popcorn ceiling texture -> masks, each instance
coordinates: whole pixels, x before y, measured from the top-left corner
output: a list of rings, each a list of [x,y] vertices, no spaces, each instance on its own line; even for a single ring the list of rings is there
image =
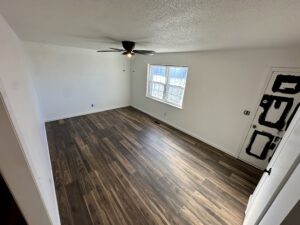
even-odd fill
[[[138,41],[138,48],[152,49],[161,52],[194,51],[203,50],[256,47],[293,46],[300,45],[300,0],[294,0],[53,0],[49,1],[43,0],[0,0],[0,12],[20,37],[24,40],[95,49],[110,47],[120,47],[114,40],[129,40]]]

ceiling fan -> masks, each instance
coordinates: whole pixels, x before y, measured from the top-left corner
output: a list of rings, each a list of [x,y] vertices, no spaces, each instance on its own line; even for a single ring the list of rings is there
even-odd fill
[[[124,49],[113,48],[109,48],[112,50],[99,50],[96,52],[120,52],[124,55],[125,55],[129,58],[136,54],[147,55],[154,55],[155,53],[155,51],[147,50],[135,50],[135,42],[129,41],[122,41],[122,45]]]

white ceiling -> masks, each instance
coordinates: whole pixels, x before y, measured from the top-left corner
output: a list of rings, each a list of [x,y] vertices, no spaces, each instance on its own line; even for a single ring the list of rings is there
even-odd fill
[[[162,52],[189,51],[236,48],[255,47],[290,46],[300,45],[300,0],[0,0],[0,12],[20,37],[25,40],[96,49],[119,46],[112,40],[130,40],[138,42],[137,48],[150,49]]]

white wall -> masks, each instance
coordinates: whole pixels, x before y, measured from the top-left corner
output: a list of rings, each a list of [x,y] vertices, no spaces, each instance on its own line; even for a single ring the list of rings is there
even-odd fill
[[[130,60],[118,53],[97,53],[93,50],[42,44],[25,42],[25,46],[34,64],[34,81],[39,99],[46,121],[53,120],[115,108],[126,106],[130,105]],[[95,107],[90,107],[92,103]]]
[[[0,158],[3,160],[12,160],[1,164],[1,169],[3,176],[8,182],[8,186],[14,190],[23,188],[22,181],[27,182],[31,182],[20,178],[20,180],[16,179],[16,174],[13,168],[22,170],[22,165],[24,165],[24,171],[30,169],[33,180],[36,184],[44,205],[54,225],[60,224],[59,219],[52,173],[46,135],[43,121],[43,117],[40,112],[33,86],[32,85],[30,65],[28,58],[23,50],[22,44],[3,18],[0,16],[0,45],[1,49],[0,54],[0,90],[3,96],[4,101],[7,108],[15,130],[21,144],[22,156],[30,168],[27,167],[19,161],[21,156],[15,158],[11,155],[4,155],[5,151],[4,147],[6,143],[1,143],[1,153]],[[23,202],[21,209],[25,214],[25,218],[32,218],[32,213],[39,213],[30,210],[33,203],[28,202],[26,209]],[[26,192],[35,192],[29,189],[23,189],[23,195],[31,194]],[[11,166],[9,171],[5,165]],[[18,198],[15,200],[20,204]]]
[[[300,67],[300,49],[258,49],[244,50],[231,50],[202,52],[158,54],[153,56],[141,56],[135,57],[131,64],[132,75],[131,80],[131,104],[135,107],[160,119],[228,153],[234,156],[238,155],[258,105],[260,98],[268,79],[271,67]],[[189,66],[189,71],[185,95],[183,103],[183,109],[178,109],[145,97],[146,89],[147,63],[152,64],[163,64],[183,66]],[[243,109],[249,109],[252,113],[248,117],[243,115]],[[167,115],[163,116],[166,111]]]

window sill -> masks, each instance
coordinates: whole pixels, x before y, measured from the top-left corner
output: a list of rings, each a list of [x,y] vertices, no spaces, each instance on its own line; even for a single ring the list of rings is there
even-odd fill
[[[175,104],[165,101],[162,100],[157,98],[146,95],[146,98],[148,98],[152,100],[154,100],[161,103],[174,107],[178,109],[183,109],[183,107],[181,106],[179,106]]]

